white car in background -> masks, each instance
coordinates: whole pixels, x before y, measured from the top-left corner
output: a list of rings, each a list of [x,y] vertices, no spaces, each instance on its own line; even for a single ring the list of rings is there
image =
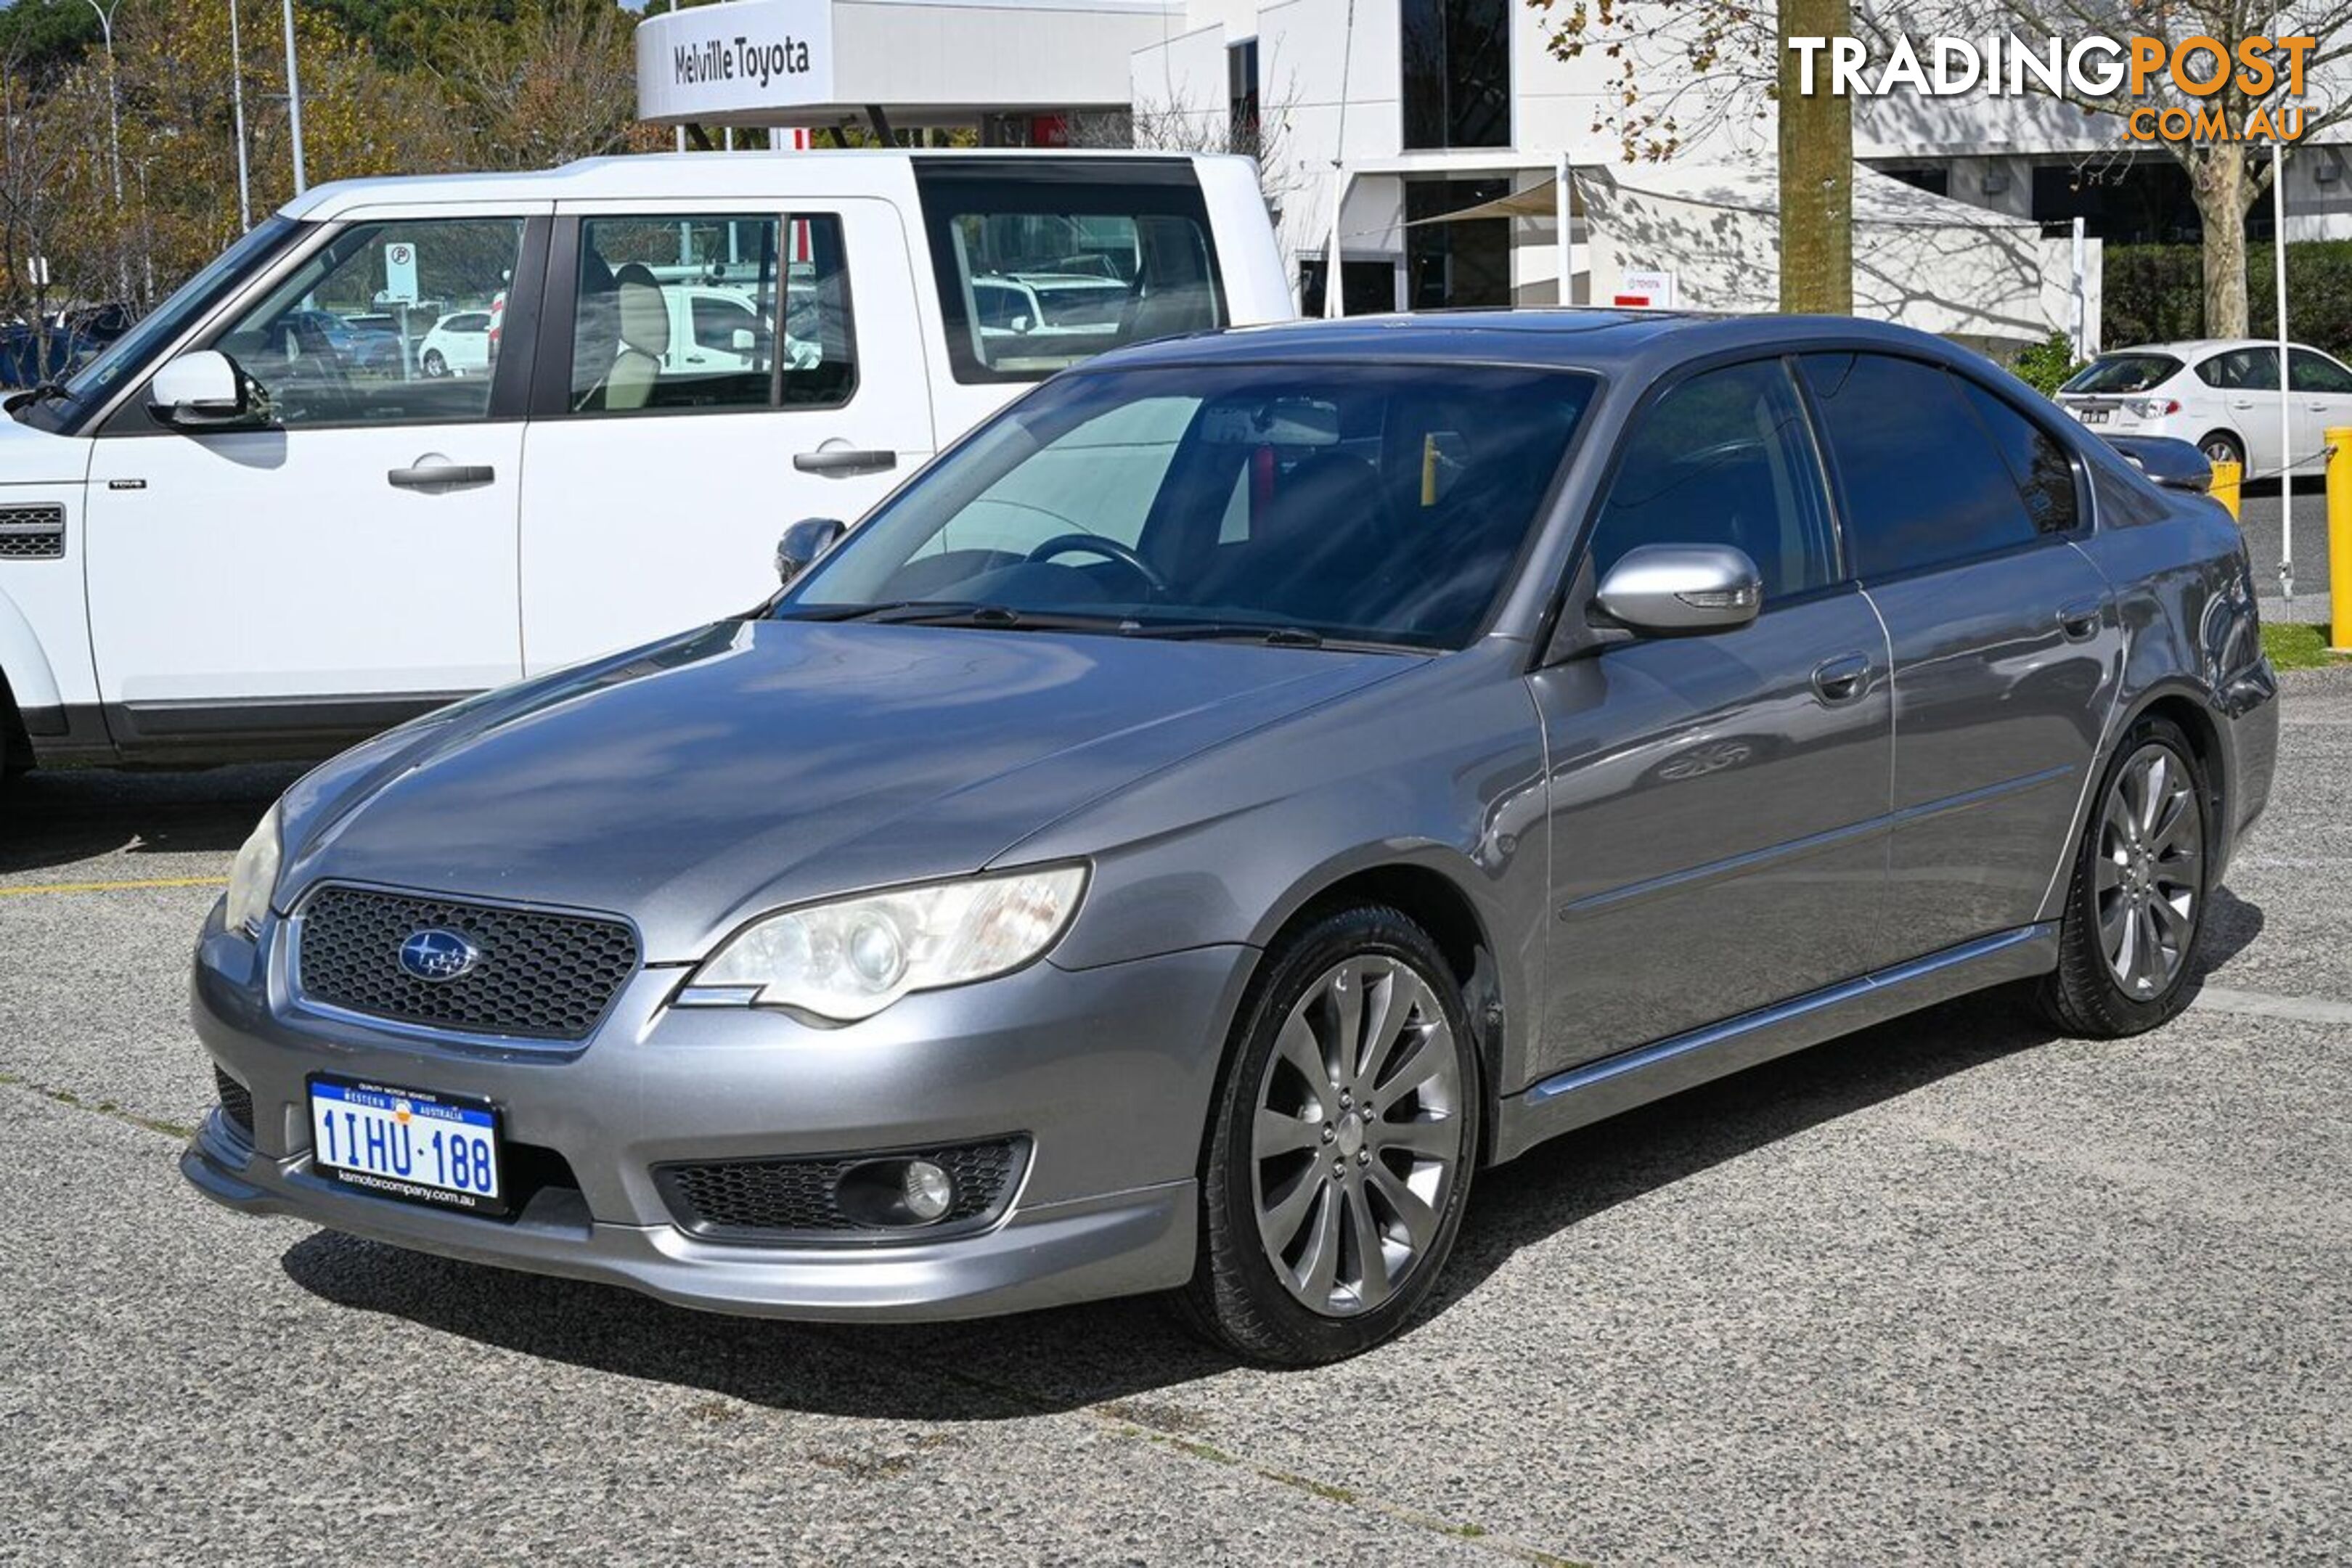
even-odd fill
[[[2124,348],[2102,353],[2062,386],[2055,398],[2076,420],[2104,435],[2168,437],[2192,443],[2212,462],[2239,463],[2249,478],[2274,478],[2285,468],[2289,454],[2282,450],[2277,343],[2262,340],[2197,340]],[[2352,426],[2352,368],[2317,350],[2290,343],[2288,379],[2289,431],[2294,473],[2314,476],[2324,471],[2327,428]]]
[[[493,316],[490,310],[467,310],[443,316],[427,332],[420,344],[419,365],[425,376],[477,376],[486,374],[491,363],[491,331]]]

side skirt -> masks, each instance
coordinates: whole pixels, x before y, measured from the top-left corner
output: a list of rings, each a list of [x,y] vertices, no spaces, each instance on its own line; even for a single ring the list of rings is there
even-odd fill
[[[1690,1088],[1952,997],[2003,983],[2049,973],[2057,963],[2057,927],[2054,922],[2017,928],[1893,966],[1736,1017],[1570,1068],[1500,1101],[1494,1142],[1494,1161],[1510,1160],[1541,1142]]]

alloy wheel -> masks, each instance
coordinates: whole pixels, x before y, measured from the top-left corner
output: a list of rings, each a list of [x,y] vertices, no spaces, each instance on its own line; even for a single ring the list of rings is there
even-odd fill
[[[2201,816],[2191,771],[2168,745],[2154,742],[2139,749],[2117,773],[2104,805],[2094,870],[2094,898],[2104,953],[2119,988],[2132,1000],[2146,1002],[2169,988],[2189,957],[2197,927],[2197,900],[2201,897],[2203,856]]]
[[[1436,1242],[1464,1151],[1462,1073],[1454,1032],[1429,985],[1407,964],[1387,957],[1363,954],[1332,966],[1310,987],[1286,1017],[1258,1086],[1250,1153],[1254,1205],[1264,1254],[1291,1295],[1317,1314],[1342,1318],[1376,1309],[1392,1298]]]

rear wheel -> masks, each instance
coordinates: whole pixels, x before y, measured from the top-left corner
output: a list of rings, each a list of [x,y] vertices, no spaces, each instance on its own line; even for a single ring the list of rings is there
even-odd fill
[[[1433,1287],[1457,1233],[1476,1154],[1482,1102],[1476,1060],[1459,986],[1430,936],[1399,910],[1370,905],[1326,915],[1276,951],[1244,1012],[1216,1109],[1207,1160],[1201,1263],[1181,1303],[1194,1327],[1234,1352],[1271,1364],[1308,1365],[1338,1360],[1377,1345],[1408,1321]]]
[[[2238,440],[2227,432],[2218,431],[2206,435],[2199,444],[2201,451],[2210,464],[2229,463],[2237,465],[2244,478],[2244,451]]]
[[[2142,720],[2126,737],[2105,777],[2076,855],[2061,930],[2059,967],[2042,982],[2036,997],[2046,1017],[2066,1033],[2091,1037],[2119,1037],[2147,1030],[2174,1016],[2185,1003],[2188,969],[2205,916],[2208,831],[2206,780],[2184,733],[2168,720]]]
[[[450,374],[446,360],[438,349],[426,350],[423,357],[423,369],[427,377],[439,378]]]

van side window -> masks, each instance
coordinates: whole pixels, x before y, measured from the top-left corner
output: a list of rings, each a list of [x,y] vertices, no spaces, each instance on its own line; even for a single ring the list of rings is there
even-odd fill
[[[523,226],[520,219],[401,221],[355,225],[335,234],[257,304],[232,321],[209,345],[229,355],[265,389],[272,418],[284,427],[480,420],[488,414],[499,340],[497,323],[519,256]]]
[[[1644,413],[1623,444],[1623,458],[1595,524],[1590,551],[1597,581],[1630,549],[1642,544],[1728,544],[1742,550],[1759,569],[1768,610],[1776,600],[1834,582],[1837,556],[1819,467],[1794,386],[1780,360],[1738,364],[1696,375],[1673,387]]]
[[[1039,163],[1027,179],[984,160],[917,165],[952,374],[965,384],[1038,380],[1117,346],[1225,325],[1225,309],[1207,213],[1187,163],[1140,166],[1119,184],[1035,175],[1054,173]]]
[[[830,216],[712,215],[585,218],[582,220],[571,339],[570,408],[576,414],[609,415],[791,406],[834,406],[846,401],[856,381],[839,218]]]

